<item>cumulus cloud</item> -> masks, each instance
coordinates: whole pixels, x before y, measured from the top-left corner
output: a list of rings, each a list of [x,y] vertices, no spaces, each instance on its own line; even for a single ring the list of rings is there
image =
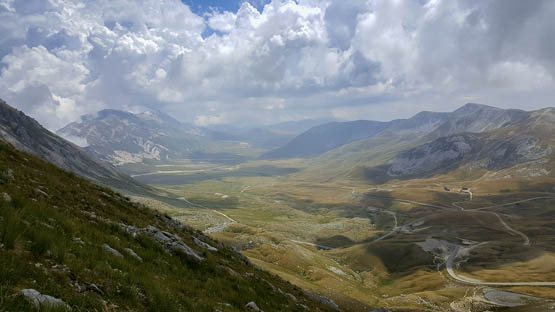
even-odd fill
[[[245,0],[236,12],[215,10],[197,16],[180,0],[0,0],[0,97],[31,115],[53,130],[88,113],[104,108],[152,107],[167,111],[182,120],[204,125],[219,123],[269,123],[288,119],[336,117],[342,119],[357,118],[388,119],[407,116],[421,110],[450,110],[470,99],[499,106],[530,108],[551,105],[550,99],[555,93],[555,42],[550,39],[555,29],[555,3],[551,1],[459,1],[275,0],[257,8]]]

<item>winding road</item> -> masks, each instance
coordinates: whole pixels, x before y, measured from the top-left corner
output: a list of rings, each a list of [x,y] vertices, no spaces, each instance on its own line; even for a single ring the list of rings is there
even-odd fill
[[[454,271],[453,266],[462,246],[454,245],[453,249],[445,258],[446,268],[447,272],[452,279],[462,283],[481,286],[546,286],[553,287],[555,286],[555,282],[486,282],[459,275]],[[555,199],[553,196],[538,196],[540,197],[535,197],[503,204],[487,206],[473,209],[466,209],[458,204],[463,202],[455,202],[451,205],[462,212],[481,212],[495,215],[506,230],[512,235],[518,235],[522,237],[524,246],[530,246],[530,240],[527,235],[511,227],[503,220],[499,214],[495,212],[483,211],[487,209],[494,208],[504,207],[527,202],[544,199]],[[420,205],[430,207],[449,210],[454,210],[453,208],[423,203],[410,200],[392,198],[367,195],[368,197],[383,198],[390,200]],[[404,226],[397,226],[397,219],[394,212],[386,212],[395,215],[395,226],[391,231],[375,240],[376,241],[382,240],[400,231]]]
[[[484,286],[555,286],[555,282],[485,282],[458,275],[456,273],[453,268],[453,265],[461,248],[460,246],[456,246],[452,252],[446,257],[446,268],[450,277],[459,282],[468,284]],[[488,206],[465,211],[478,211],[495,215],[503,226],[509,233],[518,235],[522,237],[524,246],[530,246],[530,240],[527,235],[511,227],[500,217],[498,213],[481,211],[482,210],[513,205],[518,203],[522,203],[542,199],[555,199],[555,197],[536,197],[504,204]],[[464,210],[464,208],[457,205],[457,201],[451,205]]]
[[[400,231],[402,227],[399,227],[397,217],[395,212],[391,211],[379,211],[381,212],[389,214],[393,216],[394,220],[394,225],[391,231],[374,240],[374,242],[382,240],[387,238],[396,233]]]
[[[496,216],[504,227],[511,233],[513,233],[517,235],[520,235],[524,240],[523,244],[524,246],[528,246],[530,245],[530,241],[529,237],[525,234],[515,229],[510,227],[497,213],[491,212],[487,212]]]
[[[448,273],[450,277],[457,281],[462,283],[475,285],[486,286],[555,286],[555,282],[485,282],[458,275],[453,269],[453,265],[456,258],[460,250],[460,246],[457,246],[446,258],[446,268]]]

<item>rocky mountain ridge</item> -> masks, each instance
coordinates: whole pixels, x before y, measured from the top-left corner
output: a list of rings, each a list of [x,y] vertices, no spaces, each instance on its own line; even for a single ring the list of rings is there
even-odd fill
[[[99,158],[107,161],[115,165],[120,165],[128,163],[142,162],[149,159],[154,160],[165,160],[183,158],[203,148],[206,140],[218,139],[218,133],[190,125],[184,124],[165,114],[157,111],[148,111],[136,114],[110,109],[101,111],[94,115],[83,116],[81,122],[74,122],[57,131],[58,135],[71,140],[83,140],[86,149],[94,154]]]
[[[543,118],[539,119],[534,117],[538,112],[527,113],[525,117],[520,111],[518,119],[501,123],[505,125],[496,129],[479,133],[472,133],[468,132],[441,137],[432,141],[398,153],[391,161],[384,165],[376,167],[377,171],[369,170],[379,176],[379,172],[384,170],[389,179],[397,178],[402,179],[429,177],[463,167],[469,170],[486,170],[492,172],[503,170],[521,164],[542,161],[547,164],[546,169],[542,171],[545,176],[553,173],[548,168],[553,159],[555,124],[542,123],[538,121],[550,120],[555,117],[551,109],[539,114]],[[543,131],[533,131],[541,125]],[[537,170],[534,170],[533,176],[537,176]],[[551,132],[544,128],[551,128]]]
[[[131,192],[140,193],[148,192],[150,188],[139,183],[110,165],[94,158],[79,147],[50,132],[33,119],[25,115],[24,113],[13,108],[6,103],[0,100],[0,139],[9,143],[18,149],[27,152],[66,170],[101,184],[116,188],[122,190],[124,189]]]

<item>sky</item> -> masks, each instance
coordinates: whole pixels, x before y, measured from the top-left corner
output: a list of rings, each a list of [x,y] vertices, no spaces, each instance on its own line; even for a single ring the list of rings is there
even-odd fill
[[[291,120],[312,119],[354,120],[359,119],[387,120],[409,117],[422,110],[451,111],[470,101],[505,108],[533,109],[555,105],[555,1],[487,0],[296,0],[208,1],[192,0],[0,0],[0,98],[33,117],[50,130],[55,130],[88,114],[107,108],[137,111],[152,108],[163,111],[180,120],[202,126],[225,124],[244,125],[268,124]]]

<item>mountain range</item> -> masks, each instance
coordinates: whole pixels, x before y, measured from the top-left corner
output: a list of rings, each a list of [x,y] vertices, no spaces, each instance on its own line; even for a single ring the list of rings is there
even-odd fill
[[[506,110],[484,105],[469,103],[450,113],[431,112],[423,111],[408,119],[401,119],[384,122],[362,120],[358,121],[331,123],[314,127],[296,137],[290,142],[284,146],[266,153],[263,157],[277,159],[282,159],[300,157],[313,157],[347,144],[365,139],[391,137],[394,141],[427,137],[427,140],[458,133],[467,132],[477,133],[499,128],[516,121],[521,120],[526,116],[526,112],[518,110]]]
[[[422,112],[409,119],[392,121],[381,131],[370,137],[344,145],[321,154],[312,160],[305,171],[305,175],[327,177],[331,175],[356,177],[366,179],[372,183],[381,183],[388,180],[428,177],[464,167],[467,172],[490,171],[499,171],[526,162],[545,162],[544,170],[535,170],[529,174],[551,174],[550,168],[553,143],[554,124],[549,122],[552,117],[553,108],[548,108],[530,112],[519,110],[506,110],[479,104],[467,104],[450,113]]]
[[[143,193],[152,191],[150,187],[143,185],[123,173],[111,165],[95,158],[79,147],[52,133],[41,126],[38,122],[0,100],[0,139],[11,144],[16,148],[36,156],[61,168],[100,184],[134,193]]]
[[[250,128],[231,126],[222,126],[202,127],[180,122],[168,115],[158,110],[149,110],[139,113],[134,113],[110,109],[106,109],[95,114],[82,116],[80,122],[73,122],[55,132],[59,135],[79,145],[99,158],[117,166],[148,161],[169,161],[190,158],[211,162],[220,159],[227,148],[235,149],[246,146],[253,148],[271,149],[284,145],[297,135],[320,122],[315,120],[304,120]]]
[[[130,163],[142,162],[149,159],[154,160],[166,160],[186,158],[198,151],[205,149],[209,141],[230,139],[225,134],[186,124],[181,123],[173,118],[159,111],[153,110],[135,114],[123,111],[107,109],[101,111],[94,115],[83,116],[81,122],[74,122],[57,131],[57,134],[72,141],[83,142],[83,147],[98,157],[115,165]]]
[[[248,147],[266,149],[258,158],[268,160],[298,158],[312,158],[302,173],[308,176],[350,176],[361,177],[373,182],[431,176],[447,172],[462,167],[493,171],[505,169],[521,163],[545,159],[552,154],[550,135],[552,126],[547,120],[551,114],[551,109],[530,112],[514,109],[503,109],[480,104],[469,103],[452,112],[421,112],[408,119],[399,119],[386,122],[363,120],[344,122],[333,122],[317,125],[295,136],[295,132],[315,122],[311,121],[296,122],[263,128],[243,129],[232,127],[219,127],[214,130],[184,124],[160,112],[148,112],[137,114],[106,109],[93,116],[84,116],[81,122],[70,124],[56,132],[66,138],[85,138],[88,145],[84,148],[100,158],[116,165],[143,161],[149,159],[160,161],[199,157],[209,159],[211,154],[223,148],[224,144],[246,142]],[[280,145],[274,149],[268,149]]]

